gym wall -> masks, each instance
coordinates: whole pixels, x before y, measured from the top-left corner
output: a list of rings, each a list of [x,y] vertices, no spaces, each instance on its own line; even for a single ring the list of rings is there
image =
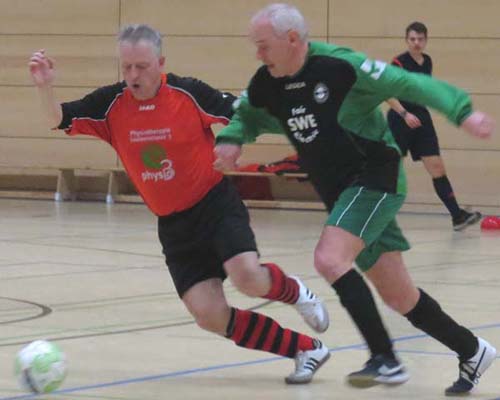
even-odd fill
[[[148,23],[163,33],[165,41],[164,49],[167,60],[167,69],[180,75],[195,76],[218,88],[236,93],[242,90],[258,64],[252,47],[246,37],[248,22],[253,12],[270,2],[258,0],[27,0],[16,2],[0,0],[0,96],[2,100],[0,110],[0,188],[3,173],[35,174],[41,170],[56,168],[84,168],[95,169],[118,168],[120,164],[112,149],[104,143],[85,137],[68,138],[62,133],[46,129],[36,93],[32,85],[27,66],[30,53],[43,47],[55,60],[57,68],[56,92],[61,101],[78,98],[95,88],[121,79],[116,54],[115,36],[121,25],[129,23]],[[366,52],[372,57],[388,61],[405,49],[404,28],[417,19],[427,24],[430,33],[428,51],[434,62],[434,75],[466,89],[471,93],[476,107],[498,117],[500,101],[500,28],[496,17],[500,14],[500,2],[496,0],[370,0],[303,0],[291,2],[302,10],[309,22],[312,39],[334,42]],[[436,126],[449,175],[461,204],[500,207],[500,134],[486,142],[469,137],[434,113]],[[285,138],[267,134],[256,144],[247,146],[245,160],[251,162],[265,162],[279,159],[293,152]],[[432,189],[432,183],[422,165],[407,160],[410,191],[408,201],[423,204],[440,204]]]

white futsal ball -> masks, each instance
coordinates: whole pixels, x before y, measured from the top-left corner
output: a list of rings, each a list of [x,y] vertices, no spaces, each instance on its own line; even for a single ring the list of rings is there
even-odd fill
[[[18,352],[15,362],[15,373],[21,387],[26,390],[36,393],[49,393],[57,389],[63,381],[67,372],[67,366],[65,356],[58,346],[50,342],[43,340],[37,340],[27,345]]]

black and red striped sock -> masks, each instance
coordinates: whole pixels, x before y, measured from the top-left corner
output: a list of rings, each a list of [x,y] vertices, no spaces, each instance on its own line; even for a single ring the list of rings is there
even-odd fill
[[[316,347],[314,339],[306,335],[282,327],[273,319],[261,314],[251,311],[232,308],[231,317],[227,329],[226,337],[234,341],[236,345],[250,349],[265,351],[280,355],[285,357],[294,358],[298,351],[306,351],[314,349]]]
[[[288,276],[282,271],[278,265],[272,263],[260,264],[269,270],[271,278],[271,288],[267,295],[263,296],[263,297],[271,300],[283,302],[289,304],[295,304],[299,296],[299,286],[296,280]]]

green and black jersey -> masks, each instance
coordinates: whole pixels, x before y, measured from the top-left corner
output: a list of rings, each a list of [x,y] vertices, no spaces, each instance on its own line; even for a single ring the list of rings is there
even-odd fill
[[[255,141],[256,137],[263,133],[286,134],[298,153],[304,168],[325,203],[330,209],[337,197],[347,186],[360,185],[370,189],[393,193],[406,193],[406,181],[400,161],[399,151],[379,106],[383,101],[393,97],[428,106],[445,114],[450,121],[458,125],[471,113],[472,108],[469,96],[458,88],[421,74],[413,74],[380,61],[371,60],[364,55],[345,48],[325,43],[311,42],[306,62],[301,70],[294,76],[282,78],[273,78],[265,66],[261,67],[253,77],[245,94],[241,96],[235,113],[229,125],[217,135],[217,143],[234,143],[241,144]]]

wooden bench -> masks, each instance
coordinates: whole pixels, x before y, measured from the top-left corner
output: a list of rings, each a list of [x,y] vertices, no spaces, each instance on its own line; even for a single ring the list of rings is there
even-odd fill
[[[115,202],[134,203],[143,203],[142,198],[136,193],[123,168],[58,168],[52,166],[39,168],[27,167],[0,167],[0,198],[45,199],[52,199],[56,201],[77,200],[85,200],[104,201],[110,204]],[[268,184],[273,198],[253,198],[242,193],[243,200],[248,207],[258,208],[312,210],[325,210],[324,206],[308,181],[306,174],[288,173],[279,176],[271,173],[263,172],[244,172],[234,171],[225,174],[234,180],[259,179]],[[441,203],[437,200],[431,201],[422,201],[420,191],[410,190],[406,203],[402,206],[402,211],[429,213],[441,213],[445,212]],[[498,214],[500,209],[497,204],[482,204],[478,207],[484,213]],[[100,181],[96,184],[92,183],[92,190],[88,190],[88,182]]]
[[[77,168],[56,168],[52,166],[35,169],[31,167],[6,168],[9,172],[15,171],[18,181],[26,181],[26,190],[17,186],[13,188],[0,187],[0,197],[36,199],[52,199],[56,201],[79,200],[102,200],[109,204],[116,202],[135,203],[143,203],[142,199],[134,189],[124,169],[120,168],[99,169]],[[248,206],[259,208],[279,208],[320,210],[324,208],[309,182],[307,182],[307,174],[301,173],[286,173],[281,175],[265,172],[248,172],[232,171],[226,173],[238,186],[238,182],[249,180],[260,180],[270,188],[270,198],[254,198],[250,195],[242,198]],[[96,191],[81,190],[81,181],[83,177],[104,180],[100,185],[103,189]],[[29,178],[34,182],[39,171],[49,174],[53,179],[47,179],[44,188],[32,191]],[[0,176],[6,173],[0,169]]]
[[[124,188],[131,186],[124,170],[120,168],[106,168],[98,169],[43,166],[38,168],[28,167],[12,167],[0,168],[0,176],[4,176],[0,190],[0,197],[8,197],[42,199],[52,199],[59,201],[83,199],[94,200],[104,200],[109,203],[115,202],[114,195],[126,196]],[[103,180],[103,188],[92,191],[81,191],[79,183],[84,176],[94,181]],[[44,183],[39,185],[38,181],[43,177]],[[136,195],[137,201],[141,201],[140,196]]]

